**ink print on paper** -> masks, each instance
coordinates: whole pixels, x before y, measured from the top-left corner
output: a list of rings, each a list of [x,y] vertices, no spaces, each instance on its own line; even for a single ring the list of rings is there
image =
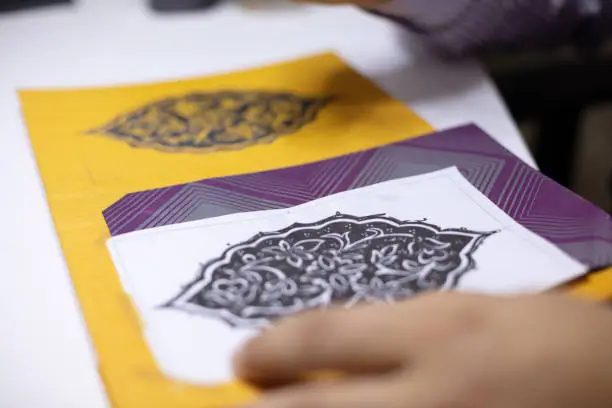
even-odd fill
[[[420,175],[402,178],[342,192],[290,208],[240,213],[138,231],[111,238],[108,245],[124,289],[137,308],[143,327],[143,334],[160,369],[169,377],[199,384],[215,384],[232,381],[231,358],[244,342],[279,319],[307,310],[339,306],[349,308],[361,303],[401,301],[426,291],[463,291],[492,294],[510,294],[545,290],[581,275],[588,269],[552,244],[519,224],[497,207],[463,177],[455,167]]]
[[[152,102],[115,118],[105,125],[89,131],[88,133],[104,135],[123,141],[134,147],[149,148],[169,152],[188,152],[207,153],[223,150],[237,150],[260,144],[270,143],[282,136],[294,133],[316,120],[318,114],[331,100],[326,97],[308,97],[288,92],[244,91],[219,91],[217,92],[195,92]]]
[[[278,231],[258,234],[247,241],[231,247],[219,257],[206,263],[201,269],[200,277],[190,284],[167,306],[206,316],[216,316],[235,327],[263,327],[277,319],[309,309],[329,307],[333,304],[349,307],[361,302],[383,301],[388,302],[405,299],[423,291],[453,289],[463,274],[474,268],[473,255],[482,241],[493,232],[473,232],[464,228],[446,229],[421,221],[411,222],[401,221],[387,215],[375,215],[360,217],[338,213],[312,224],[297,223]]]

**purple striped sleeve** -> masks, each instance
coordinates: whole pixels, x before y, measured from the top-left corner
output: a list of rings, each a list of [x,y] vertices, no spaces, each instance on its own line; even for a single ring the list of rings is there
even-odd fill
[[[587,46],[595,46],[612,33],[612,0],[391,0],[368,10],[369,11],[396,21],[421,35],[435,46],[448,53],[455,55],[461,55],[489,49],[520,48],[539,48],[568,43],[580,43]]]

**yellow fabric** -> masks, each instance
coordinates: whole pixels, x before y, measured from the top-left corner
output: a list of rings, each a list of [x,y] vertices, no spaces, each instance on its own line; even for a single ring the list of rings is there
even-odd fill
[[[48,197],[50,207],[81,306],[99,358],[99,370],[113,406],[123,408],[188,407],[209,408],[224,407],[249,400],[255,393],[243,385],[234,384],[205,388],[177,382],[164,377],[159,371],[143,339],[137,313],[123,291],[105,246],[109,234],[100,212],[127,193],[205,178],[279,168],[329,158],[427,133],[434,130],[402,104],[353,71],[334,55],[327,54],[278,65],[242,72],[206,78],[145,85],[76,90],[20,91],[24,115]],[[220,90],[290,92],[309,97],[331,98],[310,121],[296,131],[286,133],[264,144],[241,144],[241,150],[232,151],[181,149],[157,149],[138,142],[137,148],[122,140],[107,137],[100,128],[117,117],[156,100],[182,95],[196,91],[211,92]],[[612,268],[573,285],[571,290],[578,295],[594,299],[612,298]],[[284,113],[293,108],[281,104]],[[238,127],[233,134],[244,135]]]
[[[612,266],[601,271],[595,272],[591,274],[582,280],[571,285],[570,286],[570,292],[578,296],[589,299],[601,301],[608,301],[612,300]]]
[[[109,234],[100,212],[127,193],[206,178],[278,168],[324,159],[393,142],[433,131],[431,127],[402,104],[392,98],[330,53],[259,69],[205,78],[145,85],[75,90],[29,90],[20,92],[24,116],[47,193],[50,207],[65,256],[99,360],[99,369],[112,404],[120,408],[189,407],[223,407],[248,400],[254,393],[238,383],[208,388],[180,383],[164,377],[157,368],[142,336],[136,311],[123,291],[105,246]],[[264,144],[240,144],[241,150],[223,151],[184,149],[161,149],[138,142],[134,148],[124,140],[110,137],[99,129],[117,117],[154,101],[195,92],[228,91],[249,91],[288,92],[305,97],[330,98],[305,120]],[[284,115],[295,115],[295,103],[283,101],[276,104],[276,109]],[[239,125],[232,125],[231,134],[224,136],[225,140],[251,136]],[[253,113],[256,120],[270,120],[256,109]],[[167,121],[166,126],[172,131],[178,124]],[[229,118],[221,117],[218,122],[227,126]],[[187,114],[192,106],[183,107],[180,111]],[[275,130],[286,125],[274,122]],[[138,128],[135,133],[147,132],[145,128]],[[155,112],[154,120],[164,113]]]

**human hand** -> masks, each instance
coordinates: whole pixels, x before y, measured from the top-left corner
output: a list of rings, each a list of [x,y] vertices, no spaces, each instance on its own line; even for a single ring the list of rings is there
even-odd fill
[[[284,385],[269,390],[254,407],[263,408],[598,408],[612,408],[612,311],[602,306],[557,295],[545,295],[504,298],[459,294],[427,294],[402,303],[369,305],[355,308],[311,312],[284,321],[249,342],[235,358],[235,368],[238,376],[257,386]],[[321,382],[294,382],[300,378],[319,371],[343,372],[343,378]]]

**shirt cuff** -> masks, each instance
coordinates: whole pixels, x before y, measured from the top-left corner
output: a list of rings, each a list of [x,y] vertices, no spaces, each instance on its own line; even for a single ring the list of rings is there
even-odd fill
[[[474,0],[389,0],[385,2],[368,8],[370,10],[384,15],[406,19],[419,26],[424,28],[433,29],[450,24],[462,14]]]

